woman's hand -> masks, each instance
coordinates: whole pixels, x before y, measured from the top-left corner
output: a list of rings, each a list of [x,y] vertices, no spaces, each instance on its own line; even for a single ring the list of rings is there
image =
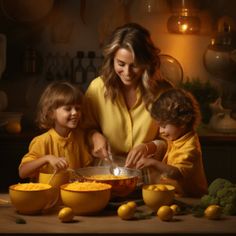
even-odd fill
[[[91,152],[94,157],[97,157],[103,159],[108,157],[108,144],[107,140],[102,134],[98,132],[94,132],[92,135],[91,139],[93,144],[93,148],[92,148]]]
[[[64,157],[56,157],[52,155],[48,155],[47,158],[49,163],[53,168],[54,170],[58,171],[67,169],[69,167],[68,163]]]
[[[136,148],[131,149],[127,156],[126,163],[125,162],[125,167],[132,168],[136,167],[137,162],[142,158],[143,158],[147,157],[148,153],[148,150],[146,144],[141,144],[135,147]]]

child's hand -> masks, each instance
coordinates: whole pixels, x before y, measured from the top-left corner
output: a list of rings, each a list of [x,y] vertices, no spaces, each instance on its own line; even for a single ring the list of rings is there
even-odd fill
[[[146,144],[141,144],[137,146],[131,150],[130,151],[127,156],[125,167],[133,168],[134,167],[137,165],[138,161],[144,158],[144,160],[147,155],[147,149],[145,145]]]
[[[64,157],[58,157],[60,158],[51,155],[50,157],[49,155],[48,161],[53,168],[54,170],[58,171],[67,169],[69,167],[68,163]]]
[[[152,167],[150,166],[154,167],[159,161],[153,158],[146,158],[144,157],[137,161],[135,168],[136,167],[138,169],[142,169],[148,167]]]

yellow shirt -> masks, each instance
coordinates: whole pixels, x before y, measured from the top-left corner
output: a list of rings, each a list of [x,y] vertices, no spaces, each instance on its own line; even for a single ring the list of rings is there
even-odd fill
[[[83,131],[79,129],[71,132],[68,137],[61,137],[54,129],[50,129],[50,130],[40,135],[35,137],[31,142],[29,146],[29,150],[27,154],[25,154],[21,161],[20,165],[26,162],[30,161],[35,160],[45,155],[51,154],[60,157],[65,157],[69,164],[69,167],[75,169],[83,167],[89,165],[92,159],[87,150],[84,142]],[[47,165],[42,168],[45,171],[51,172],[53,167]]]
[[[89,127],[92,127],[101,131],[109,141],[114,152],[120,154],[128,153],[130,149],[136,146],[141,143],[148,142],[154,140],[158,135],[158,126],[155,120],[151,116],[147,110],[143,101],[142,100],[141,93],[139,88],[137,88],[137,99],[135,105],[129,110],[128,110],[122,95],[118,95],[113,104],[110,99],[104,99],[104,92],[106,91],[103,80],[99,77],[92,81],[86,92],[86,97],[88,103],[87,108],[90,115],[90,119],[87,115],[86,119],[89,119]]]
[[[168,149],[163,160],[164,163],[177,167],[181,173],[183,177],[178,183],[184,191],[184,195],[190,196],[197,197],[201,196],[207,192],[207,181],[206,179],[203,165],[201,148],[197,134],[193,132],[189,132],[177,140],[172,142],[168,142]]]

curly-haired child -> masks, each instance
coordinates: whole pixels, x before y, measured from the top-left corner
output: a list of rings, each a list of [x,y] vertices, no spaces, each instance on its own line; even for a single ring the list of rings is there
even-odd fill
[[[201,119],[201,115],[198,103],[191,93],[179,88],[172,88],[160,95],[160,97],[151,105],[150,112],[153,118],[155,118],[159,125],[160,135],[168,142],[168,148],[164,157],[161,161],[151,157],[146,158],[146,160],[142,159],[137,163],[137,168],[152,167],[159,173],[160,179],[153,180],[155,182],[168,183],[174,185],[176,188],[177,193],[183,196],[199,197],[207,192],[207,182],[204,170],[201,147],[198,136],[196,132],[196,128],[199,124]]]

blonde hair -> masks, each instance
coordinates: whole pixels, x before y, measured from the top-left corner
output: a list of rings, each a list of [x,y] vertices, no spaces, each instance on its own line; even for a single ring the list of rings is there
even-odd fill
[[[104,58],[103,63],[101,70],[101,76],[104,81],[106,89],[104,96],[110,98],[113,102],[121,91],[121,82],[119,78],[114,69],[114,57],[116,53],[120,48],[124,48],[130,51],[133,55],[137,66],[141,66],[144,67],[144,72],[142,77],[140,80],[140,86],[144,101],[146,105],[151,101],[160,88],[170,87],[171,85],[161,77],[159,72],[160,64],[160,60],[159,56],[160,50],[156,47],[151,39],[149,31],[140,25],[136,23],[128,23],[114,30],[109,39],[106,45],[103,50],[103,54]]]
[[[42,94],[38,103],[38,108],[36,118],[36,123],[38,124],[39,128],[48,129],[54,127],[54,124],[53,113],[56,108],[66,105],[72,105],[76,104],[83,105],[83,94],[79,87],[68,82],[64,81],[56,81],[58,82],[53,82],[49,84]]]

